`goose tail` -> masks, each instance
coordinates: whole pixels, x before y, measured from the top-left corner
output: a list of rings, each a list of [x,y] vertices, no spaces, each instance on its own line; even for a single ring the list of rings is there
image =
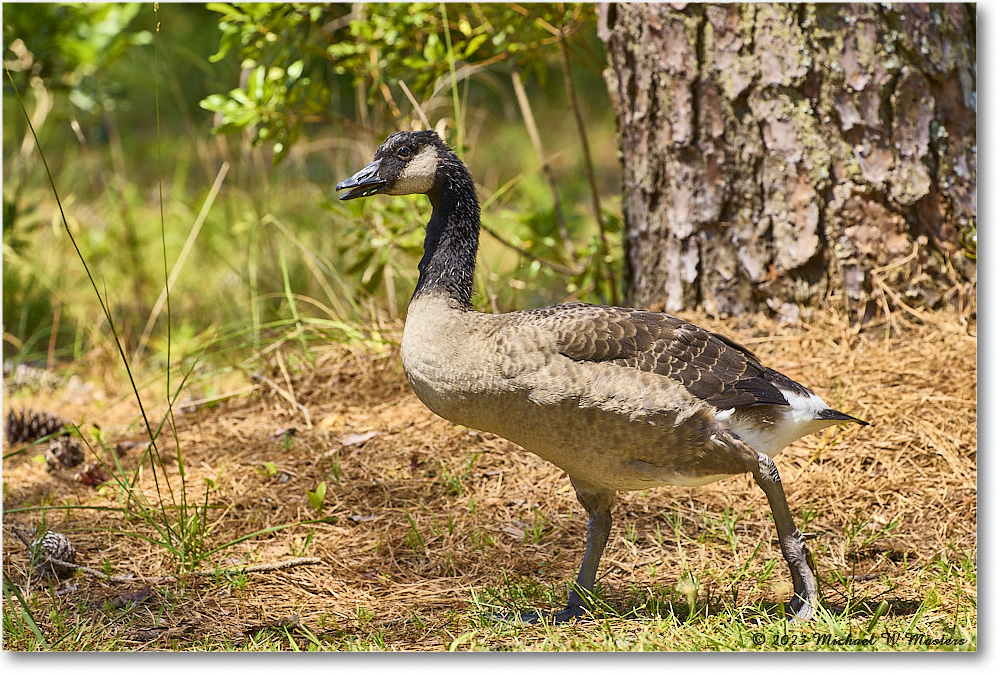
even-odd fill
[[[816,415],[817,419],[833,421],[855,422],[863,426],[868,426],[870,423],[850,415],[830,408],[819,411]]]

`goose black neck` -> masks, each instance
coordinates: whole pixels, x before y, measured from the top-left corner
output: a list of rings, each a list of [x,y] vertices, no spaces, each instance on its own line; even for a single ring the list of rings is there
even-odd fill
[[[442,159],[435,188],[428,193],[433,209],[427,228],[424,245],[424,254],[418,266],[420,274],[413,298],[434,294],[443,294],[455,301],[463,308],[470,308],[480,227],[480,211],[474,183],[467,170],[457,157]]]

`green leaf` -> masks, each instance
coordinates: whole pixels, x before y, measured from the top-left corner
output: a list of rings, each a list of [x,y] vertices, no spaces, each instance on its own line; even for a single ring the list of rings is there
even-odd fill
[[[307,491],[307,497],[310,504],[317,512],[322,512],[326,491],[326,485],[325,481],[321,481],[316,487],[315,491]]]
[[[199,103],[200,107],[213,112],[223,112],[230,99],[226,96],[221,94],[212,94],[202,99]]]
[[[427,42],[424,48],[423,53],[425,60],[431,63],[436,63],[441,61],[445,54],[445,48],[442,42],[435,33],[428,36]]]
[[[246,15],[235,6],[228,3],[208,3],[204,6],[207,10],[223,14],[223,19],[239,19]]]
[[[484,33],[471,37],[464,51],[464,58],[467,59],[479,49],[488,39],[488,35]]]
[[[242,105],[249,108],[256,107],[254,101],[250,99],[242,89],[234,89],[230,91],[230,96],[233,100]]]
[[[246,90],[247,96],[252,100],[260,100],[263,96],[263,91],[266,74],[265,66],[260,65],[252,71],[247,81]]]

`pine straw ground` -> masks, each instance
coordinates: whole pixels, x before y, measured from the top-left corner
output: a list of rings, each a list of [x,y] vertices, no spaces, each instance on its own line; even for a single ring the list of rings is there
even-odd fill
[[[55,584],[29,583],[27,551],[10,533],[10,526],[46,526],[70,535],[79,552],[76,562],[115,573],[156,577],[175,573],[172,558],[156,545],[120,533],[124,529],[153,534],[141,520],[125,523],[116,511],[11,511],[39,504],[117,505],[114,487],[89,488],[46,471],[36,448],[4,461],[4,574],[31,598],[34,620],[57,649],[158,649],[291,648],[424,650],[461,649],[760,649],[750,640],[759,626],[772,626],[767,649],[785,630],[777,602],[791,591],[764,496],[746,475],[698,488],[666,488],[618,496],[611,539],[600,569],[600,596],[610,609],[602,621],[572,626],[517,626],[495,620],[494,611],[560,608],[581,558],[587,520],[563,472],[500,438],[458,427],[430,413],[412,394],[402,374],[396,348],[384,348],[330,346],[319,353],[314,367],[285,379],[277,368],[255,394],[179,417],[178,434],[195,502],[201,499],[205,478],[213,479],[210,544],[225,542],[257,529],[318,518],[306,495],[325,480],[324,522],[299,525],[237,544],[211,558],[219,566],[290,561],[303,545],[320,563],[245,575],[186,577],[183,582],[108,582],[82,574]],[[791,508],[803,530],[818,535],[811,544],[826,606],[856,637],[889,626],[942,638],[957,633],[976,640],[976,328],[950,314],[928,314],[893,338],[881,326],[858,332],[842,318],[813,316],[805,325],[780,325],[759,317],[706,323],[755,349],[764,362],[809,385],[834,406],[873,423],[832,429],[795,443],[777,459]],[[794,629],[814,638],[825,630],[821,622]],[[7,650],[20,648],[5,620]],[[148,495],[157,494],[148,471],[141,484]],[[140,452],[133,449],[122,462],[134,468]],[[866,649],[914,648],[882,642]],[[883,615],[873,627],[872,614],[884,599]],[[109,439],[124,427],[104,424]],[[4,405],[37,405],[30,399],[16,399]],[[88,421],[98,422],[104,410],[90,410]]]

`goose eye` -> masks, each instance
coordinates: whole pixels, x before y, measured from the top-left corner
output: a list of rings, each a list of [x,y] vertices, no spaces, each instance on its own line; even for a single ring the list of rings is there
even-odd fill
[[[397,151],[397,156],[401,159],[406,159],[410,157],[411,152],[409,148],[404,146]]]

